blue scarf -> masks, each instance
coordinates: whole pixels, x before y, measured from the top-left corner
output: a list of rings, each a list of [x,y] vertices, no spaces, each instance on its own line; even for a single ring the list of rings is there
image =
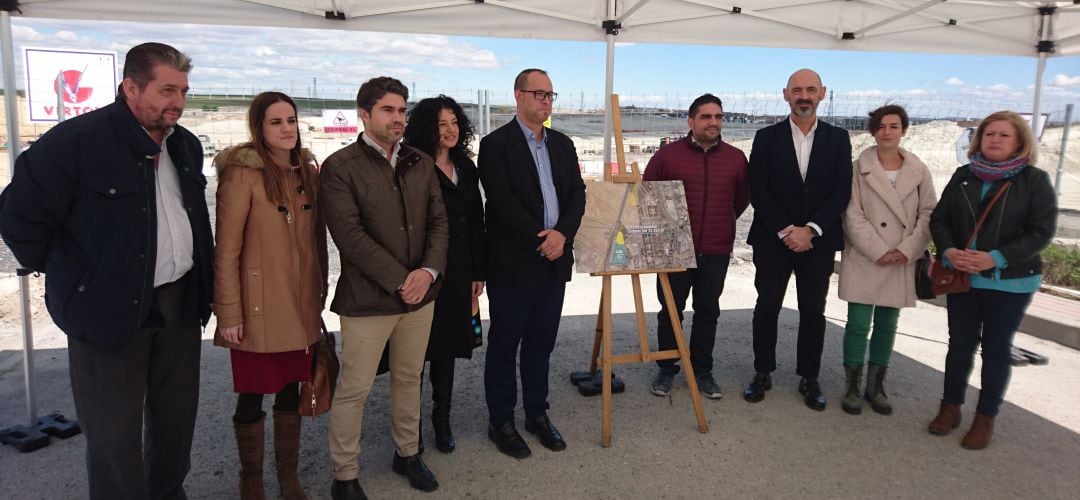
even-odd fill
[[[977,152],[970,160],[968,167],[978,178],[985,182],[993,182],[1012,177],[1020,172],[1027,166],[1028,158],[1024,157],[1007,160],[1000,162],[992,162],[985,159],[981,152]]]

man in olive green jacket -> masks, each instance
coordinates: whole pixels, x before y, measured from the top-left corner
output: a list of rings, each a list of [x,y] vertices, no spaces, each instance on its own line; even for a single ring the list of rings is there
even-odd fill
[[[330,309],[341,316],[342,344],[342,371],[330,414],[330,449],[334,478],[331,492],[334,499],[364,498],[358,479],[357,461],[363,410],[385,344],[391,342],[391,432],[397,447],[392,466],[396,473],[407,476],[412,487],[432,492],[439,484],[421,459],[418,448],[421,393],[421,376],[440,275],[445,268],[448,233],[447,220],[433,161],[429,156],[399,143],[404,127],[408,89],[396,79],[381,76],[362,84],[357,97],[358,112],[366,128],[357,141],[328,157],[321,171],[319,199],[332,237],[341,254],[342,271]]]

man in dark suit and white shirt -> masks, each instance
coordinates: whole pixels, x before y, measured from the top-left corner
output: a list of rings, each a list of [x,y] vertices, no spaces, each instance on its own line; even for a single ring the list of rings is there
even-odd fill
[[[753,318],[753,341],[756,375],[743,394],[748,402],[760,402],[772,385],[770,373],[776,369],[777,322],[791,274],[795,274],[800,318],[798,335],[796,372],[801,378],[798,388],[809,408],[820,411],[825,409],[826,401],[818,382],[825,325],[824,310],[836,251],[843,249],[841,217],[849,202],[852,178],[851,144],[847,131],[817,119],[816,109],[827,93],[818,73],[803,68],[790,76],[783,94],[791,109],[788,119],[757,131],[748,164],[754,218],[748,238],[756,268],[755,283],[758,295]]]
[[[539,438],[542,445],[556,452],[566,448],[565,441],[547,416],[549,360],[559,327],[566,282],[570,280],[573,265],[572,244],[585,209],[585,194],[575,149],[570,137],[544,127],[557,95],[545,70],[526,69],[515,78],[516,117],[481,140],[478,167],[487,202],[485,218],[488,243],[487,259],[490,323],[485,370],[485,388],[489,417],[489,437],[501,452],[521,460],[532,452],[514,427],[514,411],[517,400],[516,358],[519,354],[525,429]]]

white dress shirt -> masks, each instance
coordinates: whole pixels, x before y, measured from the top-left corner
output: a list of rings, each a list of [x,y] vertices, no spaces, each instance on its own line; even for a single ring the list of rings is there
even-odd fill
[[[396,143],[392,145],[393,150],[392,154],[388,154],[384,149],[366,134],[361,134],[361,137],[364,142],[378,151],[383,157],[388,159],[390,166],[396,170],[396,165],[399,158],[400,148],[399,144]]]
[[[805,183],[806,178],[815,135],[819,122],[815,119],[814,123],[808,133],[804,134],[795,122],[789,118],[789,123],[792,130],[792,136],[794,147],[801,176]],[[820,226],[813,222],[808,222],[807,226],[812,228],[819,236],[823,234]],[[782,232],[778,235],[781,239],[787,236]]]
[[[816,119],[808,133],[804,134],[799,127],[793,120],[788,120],[791,128],[794,146],[801,175],[805,182],[814,139],[818,123]]]
[[[174,129],[170,128],[165,131],[158,158],[155,177],[157,225],[156,245],[157,249],[155,267],[154,284],[155,288],[178,280],[193,268],[193,234],[182,196],[178,174],[169,154],[166,144]]]

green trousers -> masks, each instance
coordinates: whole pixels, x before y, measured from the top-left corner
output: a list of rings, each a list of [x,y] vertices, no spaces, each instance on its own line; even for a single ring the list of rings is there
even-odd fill
[[[863,366],[867,345],[867,338],[871,331],[871,320],[873,324],[873,332],[869,342],[870,347],[869,362],[887,367],[893,350],[895,336],[900,312],[898,308],[878,306],[849,302],[847,322],[843,344],[843,355],[844,363],[848,365]]]

